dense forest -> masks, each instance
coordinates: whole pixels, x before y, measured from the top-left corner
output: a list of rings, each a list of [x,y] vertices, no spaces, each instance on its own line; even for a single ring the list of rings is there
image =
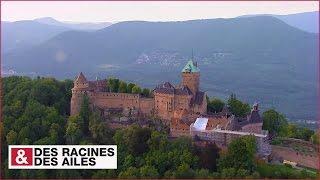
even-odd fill
[[[211,144],[206,147],[197,147],[188,136],[174,139],[168,137],[167,127],[163,124],[161,129],[152,126],[144,127],[133,125],[125,129],[112,130],[108,125],[108,121],[97,112],[89,108],[88,98],[84,96],[79,115],[69,117],[72,80],[59,81],[52,78],[39,78],[18,77],[17,76],[2,78],[3,86],[3,119],[0,128],[2,146],[1,169],[3,177],[8,178],[236,178],[313,178],[317,176],[304,170],[298,170],[290,166],[268,164],[256,158],[255,153],[257,149],[255,139],[249,135],[232,141],[226,151],[221,151],[215,144]],[[8,146],[16,144],[116,144],[118,148],[118,169],[114,170],[8,170]],[[272,109],[263,113],[263,128],[276,136],[298,138],[319,143],[319,137],[311,130],[288,123],[285,117],[280,113]],[[220,112],[226,103],[233,114],[240,117],[245,116],[250,110],[249,104],[239,101],[235,95],[231,95],[227,102],[214,98],[208,98],[208,110],[212,112]],[[107,80],[112,86],[110,91],[117,92],[139,93],[145,96],[150,96],[150,90],[141,88],[136,85],[113,79]]]

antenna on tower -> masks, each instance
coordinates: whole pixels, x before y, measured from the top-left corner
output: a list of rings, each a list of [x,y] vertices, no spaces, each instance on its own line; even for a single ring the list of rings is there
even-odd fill
[[[194,56],[193,47],[192,50],[192,62],[194,60]]]

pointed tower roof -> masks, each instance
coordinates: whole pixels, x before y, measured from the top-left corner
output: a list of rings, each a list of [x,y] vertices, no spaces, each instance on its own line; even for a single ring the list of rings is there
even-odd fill
[[[82,83],[88,82],[87,81],[85,77],[81,71],[80,73],[76,79],[75,82]]]
[[[189,72],[190,74],[190,72],[194,73],[195,72],[199,72],[200,71],[199,68],[198,68],[196,63],[191,60],[188,61],[188,62],[182,70],[182,72]]]

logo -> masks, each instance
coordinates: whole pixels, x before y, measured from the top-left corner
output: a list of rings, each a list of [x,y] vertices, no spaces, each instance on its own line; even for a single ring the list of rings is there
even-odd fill
[[[33,155],[32,148],[12,148],[11,151],[11,165],[18,166],[32,166],[33,162],[32,163],[33,157]]]
[[[9,169],[117,169],[117,145],[9,145],[9,160],[8,158]]]

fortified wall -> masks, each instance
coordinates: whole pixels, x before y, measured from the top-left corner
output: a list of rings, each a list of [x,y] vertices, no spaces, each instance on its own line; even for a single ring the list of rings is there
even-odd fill
[[[81,72],[74,82],[74,88],[72,89],[71,108],[71,115],[79,114],[81,103],[82,103],[82,99],[85,94],[88,96],[91,106],[100,108],[101,109],[121,109],[124,111],[136,111],[141,114],[151,114],[154,107],[154,98],[149,98],[143,97],[139,94],[121,93],[117,93],[107,92],[106,89],[107,85],[106,80],[98,81],[87,81],[84,75]]]
[[[200,71],[196,62],[190,60],[181,71],[182,80],[180,84],[175,86],[168,82],[157,85],[152,92],[152,97],[144,97],[139,94],[121,93],[108,92],[108,87],[107,80],[88,81],[81,72],[74,82],[74,86],[72,90],[71,107],[71,115],[75,115],[79,113],[82,102],[85,94],[89,98],[90,106],[101,110],[104,114],[112,112],[120,113],[120,114],[140,117],[155,116],[159,118],[166,124],[170,126],[170,137],[189,136],[195,137],[201,140],[208,140],[222,146],[227,146],[231,140],[245,135],[254,134],[258,140],[260,149],[260,153],[269,152],[269,146],[265,146],[268,142],[265,141],[268,135],[262,132],[262,119],[259,114],[258,104],[255,103],[250,113],[244,118],[235,118],[229,111],[229,107],[224,107],[221,113],[207,114],[207,106],[206,93],[200,90]],[[130,121],[115,121],[111,124],[115,127],[125,127],[129,125]],[[207,119],[201,130],[197,129],[194,125],[199,118]],[[143,120],[148,120],[148,118],[143,118],[137,123],[144,124]]]

